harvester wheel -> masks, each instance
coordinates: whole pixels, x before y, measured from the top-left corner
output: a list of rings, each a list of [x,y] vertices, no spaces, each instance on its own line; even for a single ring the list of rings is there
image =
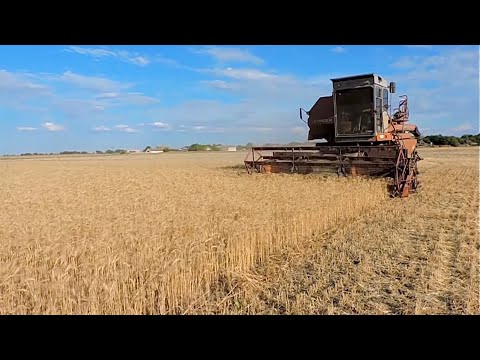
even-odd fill
[[[397,161],[395,175],[395,181],[393,195],[395,197],[408,197],[410,193],[414,193],[419,186],[417,161],[419,158],[416,152],[414,153],[412,157],[408,157],[405,149],[401,149]]]
[[[393,195],[395,197],[407,197],[409,192],[409,181],[408,177],[409,167],[408,160],[405,149],[401,149],[398,156],[396,165],[395,176],[395,181]]]
[[[415,151],[411,159],[410,160],[410,171],[412,175],[411,177],[410,192],[416,192],[416,190],[420,187],[420,183],[418,177],[419,172],[418,169],[418,160],[422,159],[419,157],[417,152]]]

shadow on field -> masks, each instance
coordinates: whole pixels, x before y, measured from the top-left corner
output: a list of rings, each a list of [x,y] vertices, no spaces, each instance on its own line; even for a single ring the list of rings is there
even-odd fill
[[[390,194],[392,194],[394,190],[394,186],[395,187],[393,182],[391,181],[387,181],[386,188],[387,188],[387,192]]]

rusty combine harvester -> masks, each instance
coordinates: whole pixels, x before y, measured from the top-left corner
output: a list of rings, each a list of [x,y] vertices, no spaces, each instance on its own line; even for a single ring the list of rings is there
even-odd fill
[[[308,140],[324,141],[311,146],[280,146],[252,147],[244,162],[248,173],[256,172],[271,173],[335,173],[341,176],[361,176],[384,177],[393,179],[392,196],[405,197],[416,191],[419,186],[417,163],[421,159],[417,152],[417,137],[421,136],[416,124],[407,124],[409,116],[407,96],[401,96],[399,107],[392,113],[388,95],[395,93],[396,86],[394,82],[389,83],[377,74],[369,74],[341,78],[332,79],[333,89],[331,96],[320,97],[308,112],[300,108],[300,117],[303,121],[302,111],[308,115]]]

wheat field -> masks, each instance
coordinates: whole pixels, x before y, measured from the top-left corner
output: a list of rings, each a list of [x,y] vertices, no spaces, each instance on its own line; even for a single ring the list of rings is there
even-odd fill
[[[420,166],[422,185],[420,192],[406,199],[389,199],[386,180],[377,179],[322,177],[317,175],[247,174],[239,168],[246,153],[170,153],[150,155],[70,156],[0,159],[0,314],[480,314],[478,148],[422,148]]]

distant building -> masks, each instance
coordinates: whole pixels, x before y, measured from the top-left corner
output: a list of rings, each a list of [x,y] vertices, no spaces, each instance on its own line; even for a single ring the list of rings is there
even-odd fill
[[[147,153],[154,154],[162,153],[165,151],[161,150],[155,150],[149,149],[145,152]]]
[[[229,147],[228,146],[227,151],[232,152],[238,151],[237,150],[237,148],[235,147]]]

